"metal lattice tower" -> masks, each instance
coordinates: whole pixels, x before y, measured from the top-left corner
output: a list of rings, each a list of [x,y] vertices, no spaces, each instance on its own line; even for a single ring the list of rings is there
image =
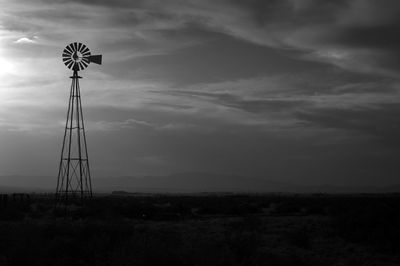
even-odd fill
[[[91,55],[89,49],[83,44],[75,42],[68,45],[64,50],[62,55],[64,64],[69,68],[73,70],[73,74],[70,78],[72,79],[67,115],[58,174],[56,194],[56,199],[57,203],[62,203],[67,204],[72,199],[83,199],[88,197],[92,197],[92,187],[88,153],[84,123],[81,100],[79,79],[83,78],[78,75],[78,71],[85,69],[91,62],[101,65],[102,55]]]

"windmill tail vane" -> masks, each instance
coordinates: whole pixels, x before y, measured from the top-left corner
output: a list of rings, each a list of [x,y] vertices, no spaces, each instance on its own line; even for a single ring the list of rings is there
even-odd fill
[[[102,55],[92,55],[87,46],[81,43],[74,42],[66,46],[62,54],[62,59],[64,63],[68,68],[73,70],[72,82],[71,84],[67,115],[64,134],[58,173],[56,193],[56,205],[66,205],[74,199],[78,199],[82,200],[88,197],[92,197],[92,186],[87,144],[83,117],[79,79],[81,78],[77,73],[87,67],[91,63],[102,65]]]

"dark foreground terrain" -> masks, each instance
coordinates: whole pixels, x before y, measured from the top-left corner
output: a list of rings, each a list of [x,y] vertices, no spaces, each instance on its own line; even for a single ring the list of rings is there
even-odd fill
[[[53,212],[53,197],[44,195],[31,195],[27,198],[13,200],[11,196],[0,204],[0,265],[272,265],[400,265],[400,194],[374,195],[248,195],[224,194],[167,195],[119,194],[97,196],[82,206],[69,206],[67,216],[63,210]]]

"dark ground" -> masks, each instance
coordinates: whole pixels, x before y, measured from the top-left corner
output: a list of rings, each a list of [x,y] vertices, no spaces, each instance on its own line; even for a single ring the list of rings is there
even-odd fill
[[[106,196],[97,196],[82,207],[70,206],[66,218],[63,211],[54,212],[52,197],[44,195],[31,195],[30,200],[12,201],[10,197],[7,202],[0,203],[0,265],[272,265],[380,265],[400,265],[400,194],[364,195],[260,195],[212,194],[182,195],[153,195],[133,194],[127,195],[115,194]]]

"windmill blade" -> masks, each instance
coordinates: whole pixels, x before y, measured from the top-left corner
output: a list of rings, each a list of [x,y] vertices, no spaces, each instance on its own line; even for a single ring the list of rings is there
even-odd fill
[[[71,68],[74,63],[72,60],[68,63],[67,67],[71,69]]]
[[[82,50],[81,53],[85,56],[90,55],[90,53],[89,49],[85,46]]]
[[[102,55],[93,55],[89,56],[89,61],[100,65],[102,64]]]
[[[87,57],[83,57],[82,60],[84,62],[88,65],[90,62],[89,58]]]
[[[85,62],[83,59],[80,63],[84,66],[82,67],[85,68],[88,66],[89,62]]]
[[[63,57],[68,56],[72,55],[71,54],[69,51],[65,50],[64,50],[62,55]]]
[[[69,44],[66,48],[68,48],[70,50],[71,54],[75,51],[74,50],[73,43]]]
[[[69,57],[67,58],[71,57],[71,53],[64,53],[63,52],[62,57],[66,58],[64,57]]]
[[[72,48],[71,50],[70,45],[66,46],[66,48],[64,50],[65,53],[69,53],[72,54]]]
[[[84,50],[88,48],[83,44],[81,44],[80,48],[79,46],[79,50],[82,54]]]
[[[80,63],[79,61],[80,70],[82,70],[86,68],[87,66],[86,64],[86,67],[83,61],[81,61]]]

